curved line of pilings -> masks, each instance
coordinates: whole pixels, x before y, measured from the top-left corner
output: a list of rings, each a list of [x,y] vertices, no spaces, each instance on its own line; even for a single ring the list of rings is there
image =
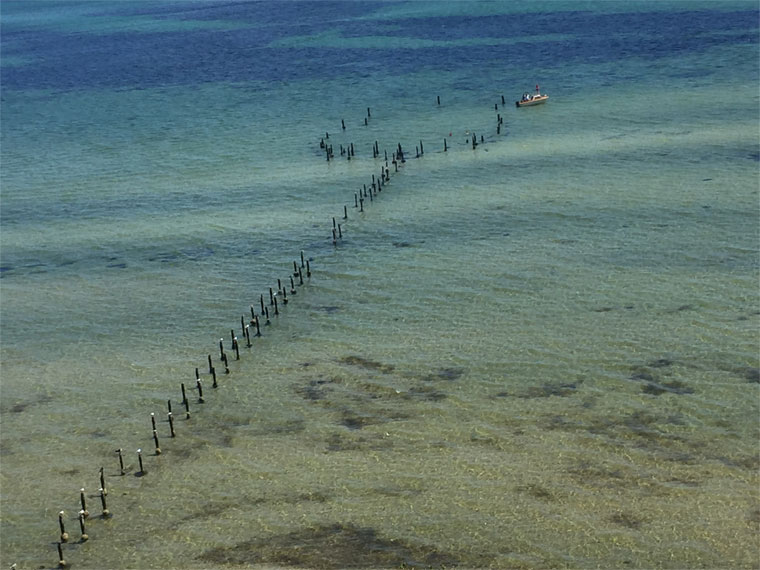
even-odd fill
[[[392,165],[394,174],[399,172],[399,168],[407,162],[407,156],[399,141],[391,152],[390,164],[388,150],[384,149],[382,162],[378,176],[372,173],[370,184],[364,183],[360,189],[354,193],[354,200],[353,207],[363,214],[365,206],[371,204],[386,185],[391,182],[391,173],[390,166]],[[325,132],[325,136],[320,139],[320,147],[325,153],[327,162],[336,159],[333,145],[329,143],[330,137],[329,132]],[[343,238],[343,229],[342,224],[336,222],[336,218],[332,216],[332,245],[337,246]],[[476,132],[468,132],[465,144],[473,150],[486,142],[485,136],[481,133],[479,141]],[[349,161],[355,158],[355,144],[351,142],[345,145],[339,143],[339,156],[345,156]],[[504,118],[499,112],[499,102],[493,104],[496,115],[496,136],[500,135],[505,127]],[[372,145],[372,158],[376,160],[381,158],[379,143],[376,139]],[[424,149],[423,140],[419,139],[419,145],[415,147],[415,159],[424,157]],[[367,114],[364,118],[364,125],[368,126],[371,119],[371,108],[367,107]],[[342,220],[348,220],[348,205],[343,205]],[[449,147],[447,139],[444,135],[442,152],[448,152]],[[346,132],[345,119],[341,119],[341,131]],[[441,106],[440,96],[436,96],[436,106]],[[500,96],[502,106],[506,104],[504,95]]]
[[[262,336],[262,326],[267,327],[286,307],[297,292],[297,287],[305,286],[312,277],[311,258],[307,259],[302,249],[299,259],[294,260],[292,273],[285,282],[277,278],[277,290],[270,286],[267,293],[261,294],[240,319],[238,335],[235,328],[231,328],[227,344],[222,336],[218,342],[218,355],[216,359],[209,353],[204,368],[194,367],[195,385],[186,386],[184,382],[180,383],[181,400],[177,403],[179,408],[174,410],[171,397],[166,401],[169,441],[177,437],[176,416],[184,414],[186,421],[191,418],[190,398],[187,393],[194,390],[197,397],[195,401],[200,410],[205,402],[204,389],[209,380],[212,391],[219,387],[219,374],[232,374],[230,360],[240,361],[240,344],[244,342],[246,348],[251,348],[255,339]],[[382,161],[379,171],[353,195],[352,208],[361,212],[378,197],[391,181],[391,174],[397,174],[409,157],[399,141],[388,155],[388,150],[384,149],[381,157],[379,142],[375,140],[371,145],[373,159]],[[74,522],[80,531],[77,545],[89,540],[88,527],[93,521],[87,503],[87,494],[84,488],[79,488],[79,503],[73,510],[76,516],[67,518],[64,510],[57,512],[59,533],[55,542],[58,558],[57,566],[62,569],[70,564],[64,557],[64,545],[72,545],[72,535],[66,529],[66,524]],[[159,436],[155,413],[149,413],[153,451],[143,450],[144,443],[134,451],[137,461],[136,477],[144,477],[150,472],[145,463],[162,454],[161,440]],[[98,492],[93,496],[99,501],[101,514],[97,519],[106,520],[114,516],[108,505],[109,488],[104,469],[101,465],[99,469]],[[117,448],[109,461],[118,462],[120,476],[126,476],[128,469],[125,465],[125,448]],[[343,239],[344,227],[332,217],[331,243],[337,247]],[[336,159],[327,131],[319,143],[328,162]],[[339,154],[349,160],[356,158],[354,142],[339,147]],[[474,132],[467,135],[466,144],[474,150],[486,141],[482,133],[479,140]],[[418,159],[424,156],[423,140],[419,140],[414,157]],[[501,135],[504,118],[497,112],[496,135]],[[343,206],[342,219],[348,220],[349,207],[347,203]],[[368,125],[372,115],[369,106],[363,125]],[[448,152],[449,146],[445,135],[441,152]],[[345,120],[341,118],[341,130],[346,131]],[[436,97],[436,105],[441,106],[440,96]],[[499,106],[497,102],[493,108],[498,112]],[[500,103],[506,104],[503,94]]]

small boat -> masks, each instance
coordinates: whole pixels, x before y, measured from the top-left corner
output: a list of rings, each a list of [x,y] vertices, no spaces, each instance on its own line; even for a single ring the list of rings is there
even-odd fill
[[[536,85],[536,94],[524,93],[521,99],[515,102],[516,107],[524,107],[537,105],[542,104],[550,97],[546,94],[541,94],[540,92],[539,85]]]

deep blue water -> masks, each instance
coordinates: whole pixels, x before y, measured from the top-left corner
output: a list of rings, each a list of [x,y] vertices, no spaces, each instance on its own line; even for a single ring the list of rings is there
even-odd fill
[[[203,3],[156,5],[132,2],[109,4],[70,4],[93,17],[104,18],[141,16],[187,23],[188,29],[173,31],[124,31],[88,33],[29,28],[11,22],[3,24],[3,50],[6,57],[20,56],[31,60],[25,65],[3,66],[0,78],[5,90],[43,89],[68,90],[95,88],[143,89],[149,87],[225,82],[273,82],[316,78],[326,80],[347,75],[405,74],[423,69],[448,70],[475,65],[479,67],[572,66],[582,61],[613,62],[630,58],[660,59],[738,43],[758,44],[757,15],[754,10],[717,10],[598,13],[577,10],[489,15],[470,17],[451,16],[370,20],[360,18],[388,4],[364,2],[279,2]],[[270,47],[273,41],[318,33],[326,29],[334,30],[343,38],[357,38],[381,33],[384,37],[451,42],[463,39],[525,39],[511,46],[484,43],[480,45],[368,49]],[[225,22],[234,29],[196,29],[197,22]],[[25,3],[6,2],[3,11],[10,15]],[[553,34],[566,36],[535,41],[530,38]]]

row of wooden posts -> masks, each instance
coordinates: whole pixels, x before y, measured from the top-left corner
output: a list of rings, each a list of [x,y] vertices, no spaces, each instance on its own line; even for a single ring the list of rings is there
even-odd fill
[[[297,294],[297,286],[305,285],[304,274],[308,281],[312,275],[310,261],[301,250],[300,261],[293,260],[293,271],[288,284],[277,278],[277,290],[269,286],[268,299],[262,293],[258,299],[259,313],[251,304],[250,318],[244,315],[240,318],[240,338],[245,339],[246,348],[252,348],[252,337],[262,337],[261,327],[271,325],[271,316],[277,316],[289,301],[288,292],[292,298]],[[406,164],[406,154],[401,143],[397,143],[389,158],[387,149],[383,151],[384,161],[377,174],[372,174],[370,182],[354,193],[354,208],[363,213],[367,201],[372,202],[390,181],[392,164],[394,173],[399,172],[399,166]],[[79,543],[89,540],[87,526],[91,520],[85,489],[81,488],[79,492],[79,507],[75,518],[80,530]],[[58,566],[62,568],[69,565],[64,556],[63,546],[71,541],[71,536],[66,529],[66,513],[62,509],[58,514],[59,535],[56,544],[58,555]],[[110,519],[113,515],[107,504],[108,489],[104,468],[100,466],[98,496],[101,506],[100,519]],[[155,413],[150,413],[154,457],[162,454]],[[172,400],[168,398],[166,418],[170,439],[177,436]],[[190,419],[191,415],[188,387],[180,382],[181,404],[186,421]],[[223,368],[223,374],[230,374],[229,358],[225,349],[224,338],[218,342],[219,350],[218,361]],[[198,404],[205,404],[204,387],[200,370],[196,366],[194,377]],[[149,472],[145,464],[146,458],[141,447],[136,450],[138,469],[133,475],[143,477]],[[216,389],[219,385],[216,368],[212,355],[208,354],[208,374],[212,380],[211,388]],[[240,340],[235,331],[231,328],[229,348],[240,361]],[[332,217],[332,242],[336,247],[343,236],[343,227]],[[328,161],[334,158],[332,147],[329,143],[329,132],[320,140],[320,147],[325,150]],[[124,461],[124,449],[120,448],[115,451],[118,462],[120,475],[124,476],[127,472]],[[355,145],[351,142],[346,148],[340,147],[340,153],[350,159],[355,156]],[[373,159],[381,158],[378,140],[372,145]],[[424,154],[423,140],[419,140],[415,158],[421,158]],[[497,134],[500,134],[504,119],[497,114]],[[474,132],[471,136],[473,150],[479,146]],[[348,220],[348,205],[343,205],[343,219]],[[371,109],[367,107],[367,115],[364,119],[365,126],[371,117]],[[448,151],[448,144],[444,137],[443,152]],[[346,129],[344,119],[341,123],[342,130]],[[442,104],[438,95],[437,104]],[[482,135],[479,143],[485,142]],[[500,102],[505,103],[503,95]]]
[[[320,148],[325,151],[326,159],[328,162],[335,158],[333,145],[329,144],[330,132],[326,132],[324,137],[320,141]],[[356,156],[354,143],[352,142],[345,147],[339,143],[339,150],[340,156],[346,156],[349,161]],[[499,102],[494,103],[494,109],[497,113],[496,135],[500,135],[504,123],[503,116],[498,112],[499,108]],[[479,143],[477,135],[473,132],[467,141],[471,140],[472,150],[476,149],[478,145],[485,142],[485,137],[481,134]],[[380,154],[377,140],[372,146],[373,158],[378,158]],[[424,154],[423,144],[420,139],[420,146],[416,147],[417,153],[416,157],[418,158]],[[367,107],[367,115],[364,119],[364,124],[366,127],[371,116],[371,108]],[[448,152],[448,143],[446,137],[443,138],[443,151]],[[341,119],[341,130],[346,131],[345,119]],[[505,97],[501,94],[501,104],[505,105]],[[388,154],[386,149],[385,154],[385,161],[388,162]],[[440,106],[440,96],[437,96],[437,105]]]
[[[277,292],[270,286],[268,294],[269,305],[265,304],[265,295],[261,294],[259,300],[261,310],[258,314],[252,304],[250,308],[250,319],[243,315],[240,322],[241,330],[241,338],[245,339],[245,346],[250,349],[253,345],[251,337],[262,337],[261,326],[271,325],[270,315],[276,316],[280,315],[281,307],[288,304],[288,287],[281,279],[277,279]],[[293,273],[289,278],[289,290],[291,297],[297,294],[296,279],[299,287],[305,285],[304,274],[308,281],[312,276],[311,259],[307,259],[301,250],[300,265],[297,260],[293,260]],[[87,529],[90,513],[88,509],[85,489],[81,488],[79,493],[80,505],[76,518],[80,531],[79,543],[89,540]],[[68,565],[63,552],[63,545],[70,541],[71,536],[66,529],[65,511],[61,510],[58,514],[59,537],[56,543],[59,558],[58,566],[62,568]],[[113,516],[107,505],[108,488],[106,482],[104,466],[99,468],[100,479],[98,493],[102,509],[99,519],[108,519]],[[154,457],[162,454],[155,413],[150,413]],[[141,447],[136,450],[138,470],[133,474],[137,477],[144,477],[149,472],[145,464],[146,458]],[[223,367],[224,374],[230,374],[229,358],[225,349],[224,338],[219,339],[219,361]],[[175,419],[171,399],[167,399],[167,420],[170,438],[176,438]],[[195,389],[197,393],[197,403],[204,405],[205,401],[200,369],[195,367]],[[182,397],[181,402],[187,420],[191,419],[190,402],[186,385],[182,382],[180,388]],[[240,360],[240,341],[234,329],[230,329],[230,349],[235,353],[235,360]],[[216,389],[219,385],[212,355],[208,353],[208,373],[212,378],[212,388]],[[120,477],[126,475],[124,448],[114,450],[118,461]]]

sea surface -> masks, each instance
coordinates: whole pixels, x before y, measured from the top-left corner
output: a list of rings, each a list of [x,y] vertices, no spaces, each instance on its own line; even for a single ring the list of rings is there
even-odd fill
[[[0,567],[20,570],[57,567],[60,517],[69,536],[60,549],[71,568],[119,569],[354,568],[760,568],[760,95],[757,1],[436,2],[2,1],[0,7]],[[537,86],[550,97],[545,105],[517,109],[514,101]],[[89,514],[81,540],[81,494]],[[103,516],[101,467],[109,516]]]

